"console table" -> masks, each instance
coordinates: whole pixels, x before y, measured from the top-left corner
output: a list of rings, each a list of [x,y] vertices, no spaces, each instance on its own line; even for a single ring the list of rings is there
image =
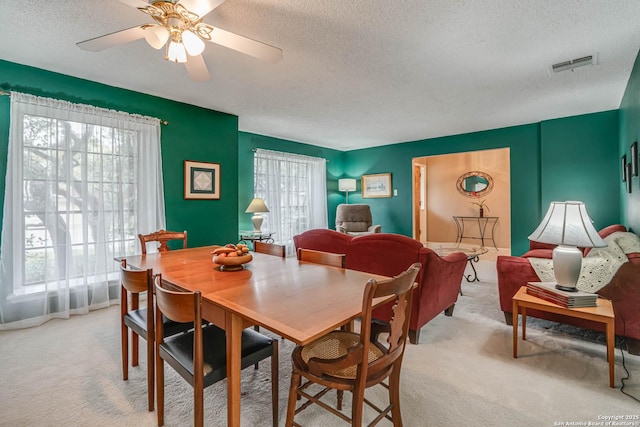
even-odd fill
[[[250,230],[242,230],[239,232],[240,238],[239,243],[245,243],[251,242],[252,246],[255,241],[259,241],[269,243],[273,243],[274,241],[273,236],[276,232],[265,232]]]
[[[453,218],[457,228],[457,238],[456,243],[460,242],[464,239],[472,239],[481,240],[481,246],[485,247],[485,239],[492,241],[494,248],[497,248],[494,238],[494,232],[498,221],[498,217],[485,216],[481,217],[469,216],[453,216]],[[472,232],[476,230],[476,226],[478,233],[471,235],[467,234],[472,228]],[[468,224],[466,228],[464,224]]]

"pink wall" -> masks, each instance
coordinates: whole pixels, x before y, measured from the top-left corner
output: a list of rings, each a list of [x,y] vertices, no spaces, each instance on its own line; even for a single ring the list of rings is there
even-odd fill
[[[421,211],[421,224],[426,223],[426,233],[421,233],[421,241],[455,242],[457,234],[456,227],[452,216],[478,216],[478,207],[471,204],[476,199],[462,195],[456,188],[456,183],[459,177],[465,173],[472,171],[480,171],[492,176],[494,183],[493,190],[485,197],[479,198],[485,200],[489,210],[484,212],[484,216],[495,216],[499,217],[494,236],[498,248],[509,248],[511,232],[510,213],[510,175],[509,148],[434,156],[415,159],[414,163],[426,165],[426,178],[427,188],[426,207],[425,211]],[[466,243],[479,244],[480,240],[464,239]],[[487,246],[491,244],[484,241]]]

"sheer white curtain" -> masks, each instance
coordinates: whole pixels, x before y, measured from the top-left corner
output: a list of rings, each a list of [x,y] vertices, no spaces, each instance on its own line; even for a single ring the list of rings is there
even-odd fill
[[[326,159],[260,149],[257,149],[254,158],[254,191],[255,197],[262,197],[270,211],[265,217],[263,229],[275,232],[274,238],[276,242],[286,245],[288,254],[294,253],[293,236],[309,229],[318,228],[327,228],[328,224],[326,180]]]
[[[13,92],[11,92],[10,129],[0,254],[0,330],[38,325],[52,318],[64,318],[106,306],[118,298],[119,267],[114,257],[135,253],[138,247],[137,234],[164,228],[165,222],[160,147],[160,123],[157,119]]]

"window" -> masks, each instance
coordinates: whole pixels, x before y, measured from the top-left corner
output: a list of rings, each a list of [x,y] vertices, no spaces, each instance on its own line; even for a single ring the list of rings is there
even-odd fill
[[[254,195],[263,199],[270,211],[266,217],[262,229],[275,232],[274,238],[279,244],[286,244],[288,253],[293,253],[293,236],[312,228],[327,228],[326,160],[318,158],[266,150],[257,149],[254,158]]]
[[[108,285],[117,283],[120,268],[113,258],[137,252],[137,233],[151,231],[164,227],[164,209],[162,197],[162,183],[159,138],[159,120],[22,94],[11,93],[11,123],[5,201],[0,257],[5,268],[2,273],[2,295],[7,295],[0,300],[1,327],[15,321],[25,321],[23,313],[30,310],[15,310],[16,297],[28,295],[30,300],[39,301],[38,294],[46,299],[39,302],[43,307],[33,321],[41,323],[51,317],[67,316],[71,313],[109,304]],[[141,206],[155,206],[161,214],[144,212]],[[50,305],[52,295],[55,303]]]

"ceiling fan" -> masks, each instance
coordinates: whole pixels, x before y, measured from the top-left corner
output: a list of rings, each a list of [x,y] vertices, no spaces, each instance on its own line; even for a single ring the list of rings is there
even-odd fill
[[[282,50],[278,48],[210,25],[202,22],[202,18],[226,0],[185,0],[167,1],[117,0],[123,3],[136,8],[150,16],[156,22],[140,25],[80,42],[76,45],[86,51],[98,51],[144,38],[150,46],[156,49],[165,48],[165,59],[177,63],[184,63],[190,78],[195,81],[207,81],[210,77],[206,64],[201,55],[205,47],[205,40],[269,62],[276,62],[282,59]]]

